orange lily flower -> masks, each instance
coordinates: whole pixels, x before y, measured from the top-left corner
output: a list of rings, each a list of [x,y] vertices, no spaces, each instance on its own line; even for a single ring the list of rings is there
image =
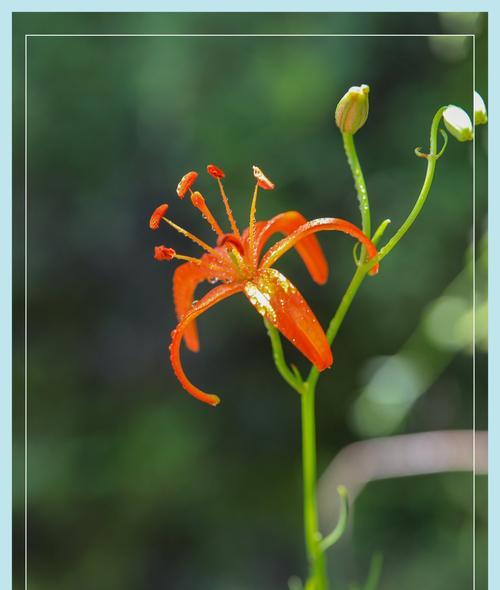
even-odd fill
[[[189,381],[183,369],[180,358],[180,350],[182,339],[191,351],[196,352],[200,349],[195,319],[218,303],[242,291],[257,311],[274,326],[320,371],[330,367],[333,362],[331,350],[324,331],[309,306],[295,286],[273,266],[290,248],[295,248],[315,282],[321,285],[328,279],[328,264],[315,233],[321,231],[341,231],[355,238],[364,245],[370,259],[377,255],[376,247],[360,229],[348,221],[336,218],[322,218],[308,221],[297,211],[284,212],[266,221],[255,221],[258,189],[271,190],[276,187],[257,166],[252,167],[256,183],[251,204],[249,226],[241,234],[236,224],[222,183],[225,173],[212,163],[207,168],[208,173],[217,181],[231,229],[230,233],[224,232],[210,211],[201,193],[190,189],[197,177],[197,172],[190,172],[179,182],[178,194],[182,199],[189,190],[192,204],[198,209],[217,235],[217,244],[212,247],[165,216],[168,209],[168,204],[160,205],[151,216],[150,229],[157,230],[162,220],[193,241],[206,252],[199,258],[182,255],[165,246],[155,247],[155,259],[160,260],[180,259],[186,262],[175,270],[173,278],[173,295],[178,324],[171,334],[170,359],[175,374],[184,388],[197,399],[214,406],[220,402],[219,396],[204,392]],[[195,290],[202,281],[221,282],[197,302],[194,298]],[[263,250],[269,239],[277,233],[284,234],[284,238],[273,245],[262,255]],[[378,262],[370,269],[370,274],[378,273]]]

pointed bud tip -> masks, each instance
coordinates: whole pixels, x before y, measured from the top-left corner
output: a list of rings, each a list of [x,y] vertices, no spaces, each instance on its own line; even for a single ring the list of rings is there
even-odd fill
[[[370,90],[369,85],[363,84],[360,86],[352,86],[341,99],[337,105],[335,113],[335,123],[342,133],[355,134],[365,123],[367,119],[369,110],[369,102],[368,98]]]
[[[337,491],[339,495],[343,497],[347,497],[348,496],[348,492],[347,488],[343,485],[342,484],[337,486]]]

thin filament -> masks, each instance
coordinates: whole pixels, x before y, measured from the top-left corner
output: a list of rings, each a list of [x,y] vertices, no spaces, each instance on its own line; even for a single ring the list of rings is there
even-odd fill
[[[220,178],[216,178],[218,183],[221,195],[225,208],[228,219],[231,226],[232,231],[239,239],[241,236],[237,226],[230,207],[228,199],[225,192]]]
[[[253,257],[254,255],[255,228],[257,200],[259,184],[257,182],[256,184],[253,195],[250,211],[249,227],[248,232],[249,230],[249,240],[251,256]]]
[[[173,257],[176,259],[183,260],[189,262],[196,263],[194,264],[200,265],[202,261],[200,259],[193,257],[185,255],[178,254],[176,253]]]
[[[206,251],[217,256],[219,255],[216,250],[194,235],[180,226],[176,224],[167,218],[163,216],[163,220],[177,231],[194,242]]]
[[[224,235],[223,231],[206,204],[206,203],[203,197],[199,192],[194,192],[196,193],[192,193],[191,198],[192,204],[201,212],[203,217],[209,224],[212,230],[220,237]]]

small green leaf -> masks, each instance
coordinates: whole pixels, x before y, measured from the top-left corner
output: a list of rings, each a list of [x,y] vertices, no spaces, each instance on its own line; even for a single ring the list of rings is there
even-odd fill
[[[299,393],[302,393],[304,389],[304,383],[297,368],[290,369],[285,359],[279,331],[266,319],[264,321],[271,343],[273,353],[273,357],[277,370],[286,382]]]
[[[339,516],[337,524],[330,534],[325,537],[320,543],[320,547],[323,552],[330,548],[332,546],[341,538],[347,527],[348,522],[349,506],[348,493],[346,488],[341,484],[337,489],[337,490],[341,504]]]
[[[389,224],[391,223],[391,219],[385,219],[379,226],[375,232],[372,238],[372,242],[376,245],[380,240]]]

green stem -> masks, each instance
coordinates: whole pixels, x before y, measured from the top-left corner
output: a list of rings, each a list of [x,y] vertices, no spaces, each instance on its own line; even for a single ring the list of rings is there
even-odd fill
[[[288,366],[285,359],[280,336],[278,331],[266,318],[264,322],[272,345],[273,357],[277,370],[285,381],[294,389],[299,393],[303,393],[303,383],[299,375],[292,372]]]
[[[441,107],[436,113],[432,122],[430,134],[430,153],[427,157],[427,169],[422,187],[414,207],[404,222],[395,234],[379,252],[376,258],[358,267],[330,323],[326,333],[328,341],[331,345],[356,294],[372,264],[377,260],[382,260],[398,243],[413,224],[424,205],[431,188],[438,156],[437,147],[439,124],[443,113],[446,107]],[[315,386],[319,377],[319,371],[313,366],[305,383],[309,386]],[[351,146],[354,150],[354,142]],[[366,190],[361,192],[367,194]],[[363,178],[362,173],[359,178]],[[359,163],[356,157],[358,167]]]
[[[315,391],[319,376],[318,370],[313,365],[305,382],[290,370],[284,357],[279,334],[276,329],[267,325],[273,348],[274,359],[278,370],[287,383],[301,393],[303,481],[304,483],[304,521],[306,546],[310,569],[310,576],[306,586],[306,590],[327,590],[328,585],[324,554],[324,550],[332,540],[337,540],[335,532],[323,542],[318,529],[318,518],[316,484],[316,437],[315,414]],[[441,107],[433,118],[430,135],[430,152],[427,156],[427,169],[425,179],[416,203],[405,221],[395,234],[371,261],[366,261],[358,266],[344,295],[328,327],[326,334],[328,342],[332,344],[357,292],[370,269],[376,261],[382,260],[397,244],[412,225],[420,212],[428,196],[433,180],[436,163],[442,152],[437,153],[437,137],[441,117],[446,107]],[[343,134],[344,145],[348,161],[353,175],[361,212],[363,232],[370,237],[370,212],[366,187],[360,164],[356,152],[352,135]],[[379,239],[390,220],[386,219],[376,232]]]
[[[315,407],[314,402],[316,384],[319,377],[319,371],[313,366],[305,384],[305,390],[302,396],[302,430],[303,452],[304,496],[304,518],[306,545],[310,567],[310,576],[309,585],[316,590],[324,590],[328,587],[324,554],[321,544],[321,536],[318,530],[318,521],[316,491],[317,482],[316,475]],[[366,185],[355,147],[352,135],[344,133],[343,138],[345,151],[353,176],[361,214],[363,232],[369,237],[371,232],[370,221],[370,210]],[[355,294],[368,270],[365,265],[360,265],[357,270],[351,283],[326,333],[330,345],[335,336]],[[363,248],[362,261],[367,253]]]
[[[344,319],[346,314],[349,309],[353,299],[362,283],[368,271],[369,267],[366,263],[358,267],[337,309],[335,314],[330,322],[326,333],[327,339],[330,345],[332,344]],[[320,374],[316,367],[312,366],[305,383],[307,387],[315,387]]]
[[[344,147],[347,158],[353,177],[357,195],[361,215],[363,232],[369,237],[371,233],[370,210],[367,189],[363,174],[354,144],[354,138],[352,134],[346,133],[342,133]]]
[[[438,154],[437,149],[438,134],[439,124],[443,113],[446,107],[442,107],[436,112],[431,126],[430,137],[430,153],[427,157],[427,166],[426,175],[418,198],[412,210],[402,225],[395,234],[379,252],[377,259],[380,261],[393,249],[413,224],[420,212],[426,200],[432,185],[437,159],[442,154]]]
[[[301,397],[302,421],[302,445],[304,500],[304,523],[306,547],[310,571],[310,576],[307,587],[316,590],[327,590],[327,580],[324,555],[320,545],[321,536],[318,530],[318,519],[316,485],[316,437],[315,414],[315,392],[314,387],[307,387]]]

